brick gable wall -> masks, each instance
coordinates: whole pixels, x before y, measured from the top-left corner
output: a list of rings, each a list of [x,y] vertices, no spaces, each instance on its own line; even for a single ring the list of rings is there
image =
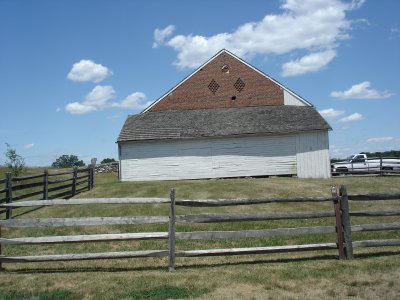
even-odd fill
[[[168,95],[153,106],[149,111],[185,110],[192,109],[222,108],[255,106],[278,105],[284,105],[284,96],[282,88],[278,85],[264,76],[260,74],[239,60],[225,52],[222,52]],[[242,82],[238,81],[239,77]]]

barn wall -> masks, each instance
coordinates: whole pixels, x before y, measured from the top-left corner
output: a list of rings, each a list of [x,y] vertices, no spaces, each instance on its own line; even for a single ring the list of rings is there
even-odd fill
[[[296,174],[297,170],[296,163],[296,135],[286,135],[284,136],[275,136],[203,139],[199,140],[128,142],[122,143],[120,156],[121,164],[121,181],[159,180],[192,179],[251,176]]]
[[[331,174],[330,170],[329,147],[328,131],[314,131],[316,132],[302,133],[298,134],[296,142],[297,146],[297,174],[299,178],[330,178]]]
[[[149,110],[153,112],[158,111],[176,110],[199,109],[222,108],[275,105],[284,105],[283,89],[279,85],[231,55],[227,53],[221,53],[207,64],[193,74],[152,106]],[[241,87],[237,89],[238,79],[242,82]],[[213,81],[215,89],[210,89]],[[224,71],[223,66],[228,68]]]
[[[303,102],[296,97],[292,94],[285,90],[284,91],[284,105],[304,106],[308,105],[307,104]]]

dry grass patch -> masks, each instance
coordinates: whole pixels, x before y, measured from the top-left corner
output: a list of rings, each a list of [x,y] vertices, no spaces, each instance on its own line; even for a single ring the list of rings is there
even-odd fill
[[[140,299],[161,293],[160,297],[214,299],[295,299],[306,297],[310,299],[344,299],[348,298],[363,299],[395,299],[400,293],[400,246],[383,249],[355,249],[356,260],[339,262],[336,251],[266,255],[192,258],[177,258],[176,273],[167,272],[167,258],[159,258],[17,264],[5,264],[6,271],[0,274],[0,299],[11,299],[12,293],[17,292],[19,296],[28,295],[26,299],[43,299],[36,295],[57,295],[51,293],[65,292],[74,299]],[[343,177],[321,180],[286,178],[242,179],[120,183],[114,175],[104,174],[97,177],[95,189],[79,195],[80,198],[91,197],[168,197],[170,187],[176,187],[178,199],[221,198],[234,198],[316,196],[329,196],[331,185],[347,184],[349,193],[388,192],[400,191],[400,177]],[[100,216],[168,215],[168,205],[83,205],[40,209],[19,217],[21,218]],[[166,240],[156,241],[133,241],[60,245],[24,246],[5,246],[5,254],[28,255],[51,253],[68,253],[114,251],[128,251],[166,248]],[[225,239],[201,241],[177,241],[177,248],[181,250],[300,244],[335,241],[335,234],[249,239]],[[2,228],[2,235],[9,237],[155,231],[167,231],[167,224],[153,224],[138,226],[102,226],[34,229],[28,228]],[[333,218],[320,219],[208,224],[178,224],[177,231],[216,230],[235,230],[309,226],[334,226]],[[215,208],[196,208],[178,207],[178,214],[192,214],[216,212],[258,212],[332,210],[332,203],[302,204],[269,204],[248,206]],[[399,200],[362,203],[350,202],[351,210],[399,209]],[[400,231],[355,233],[354,238],[400,238]],[[376,218],[352,218],[353,224],[393,222],[400,222],[398,217]]]

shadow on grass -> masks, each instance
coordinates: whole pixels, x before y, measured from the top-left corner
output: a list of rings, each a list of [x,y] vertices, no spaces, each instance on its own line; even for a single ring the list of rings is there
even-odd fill
[[[134,300],[147,299],[161,300],[168,299],[176,299],[195,298],[200,296],[209,292],[207,289],[198,290],[182,287],[178,287],[167,285],[162,286],[158,287],[148,290],[142,291],[131,291],[120,295],[115,298],[118,299],[130,299]]]
[[[50,299],[65,300],[70,300],[74,299],[74,297],[72,293],[68,291],[60,290],[56,290],[54,291],[0,291],[0,299],[5,300],[14,300],[31,299],[52,300]]]
[[[168,267],[167,265],[163,266],[153,266],[131,267],[122,267],[102,268],[96,267],[70,268],[72,269],[64,268],[35,268],[12,270],[5,269],[1,272],[12,274],[36,274],[40,273],[44,274],[61,273],[88,273],[103,272],[107,273],[137,271],[167,271]],[[313,261],[326,260],[338,260],[338,255],[320,255],[318,256],[307,257],[289,258],[269,259],[249,260],[245,260],[238,262],[204,263],[196,263],[175,266],[177,270],[185,270],[209,268],[227,267],[232,266],[247,265],[270,264],[276,264]],[[400,251],[379,251],[381,252],[356,254],[354,259],[364,259],[376,257],[395,256],[400,255]]]
[[[38,206],[40,207],[36,207],[25,211],[18,214],[13,214],[13,217],[14,218],[22,216],[41,209],[46,206]],[[13,210],[13,213],[15,212],[15,207]]]

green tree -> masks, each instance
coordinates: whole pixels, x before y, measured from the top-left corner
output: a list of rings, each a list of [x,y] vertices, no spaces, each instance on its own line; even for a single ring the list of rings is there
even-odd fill
[[[102,160],[101,163],[102,164],[110,163],[115,162],[117,161],[113,158],[106,158]]]
[[[61,155],[60,157],[56,159],[56,161],[52,163],[52,167],[61,168],[65,168],[76,167],[85,166],[84,162],[74,155]]]
[[[25,162],[23,157],[17,154],[16,150],[12,148],[11,148],[10,144],[6,143],[7,151],[6,149],[5,155],[7,159],[5,163],[7,167],[11,172],[13,176],[19,176],[23,171],[25,167]]]

